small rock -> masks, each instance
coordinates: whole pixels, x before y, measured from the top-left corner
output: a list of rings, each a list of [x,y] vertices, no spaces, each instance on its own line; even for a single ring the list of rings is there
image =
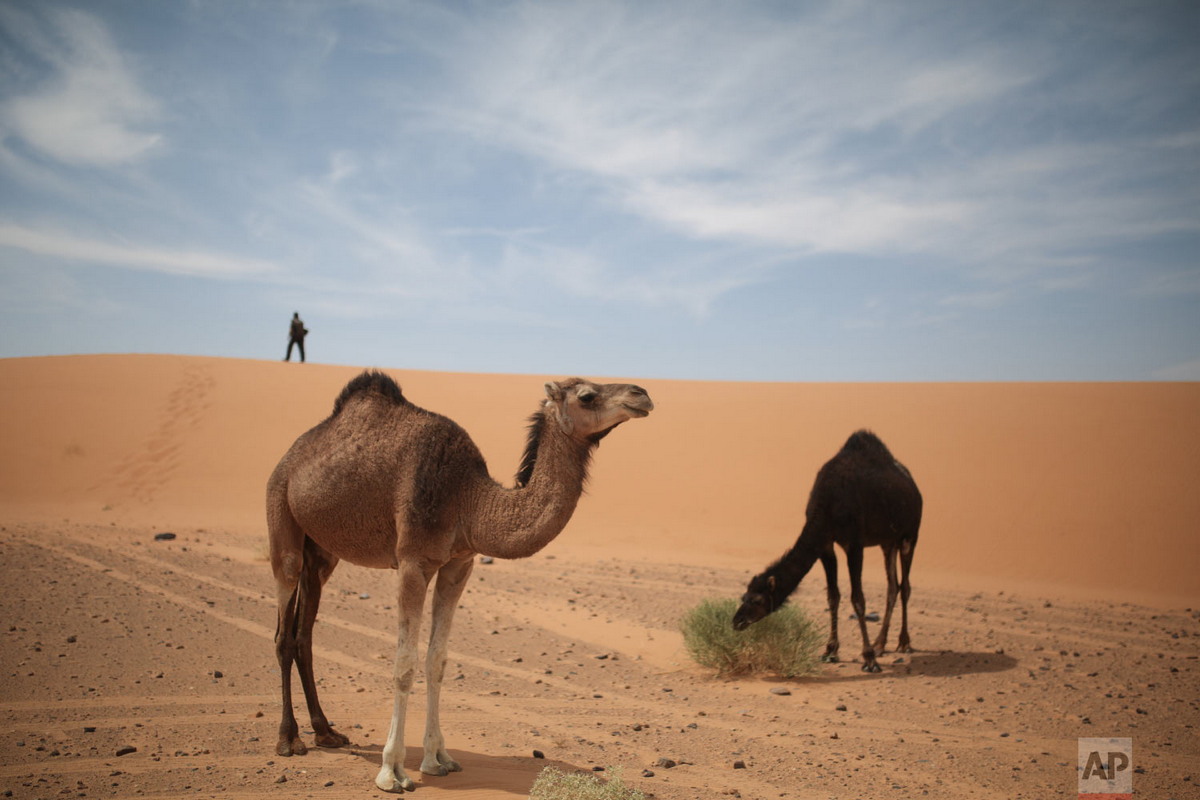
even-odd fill
[[[534,749],[532,752],[532,757],[536,759],[544,759],[545,757],[544,753],[540,750]]]
[[[85,726],[84,728],[84,732],[87,733],[92,733],[96,732],[97,728],[94,726]]]
[[[741,769],[746,769],[746,765],[744,761],[739,759],[734,761],[732,766],[734,770]]]
[[[361,600],[365,600],[370,598],[370,597],[369,593],[363,592],[359,594],[359,599]]]
[[[216,680],[224,677],[223,671],[219,670],[213,670],[213,676]]]
[[[835,710],[843,712],[847,711],[847,707],[844,703],[840,703],[835,706]]]
[[[325,781],[324,786],[325,788],[331,787],[334,785],[334,781],[330,780],[326,782]]]
[[[154,541],[170,541],[176,539],[176,534],[172,532],[162,532],[154,534]]]
[[[137,748],[133,746],[128,745],[120,747],[116,750],[115,755],[119,757],[138,752],[137,751]]]
[[[75,635],[71,635],[66,638],[67,643],[74,643],[77,641],[77,637]]]
[[[831,734],[830,738],[834,740],[836,740],[840,738],[838,733],[836,731]]]
[[[288,779],[287,780],[286,774],[282,774],[276,779],[275,783],[279,784],[286,783]]]
[[[642,771],[641,776],[645,778],[651,778],[655,777],[655,773],[651,770],[647,768]]]
[[[791,692],[789,688],[783,687],[773,687],[769,690],[771,694],[782,696],[790,696]]]
[[[677,766],[677,762],[671,759],[664,757],[660,757],[654,766],[657,766],[665,769],[669,769]]]
[[[490,556],[481,556],[479,560],[479,564],[489,565],[494,563],[494,558]]]

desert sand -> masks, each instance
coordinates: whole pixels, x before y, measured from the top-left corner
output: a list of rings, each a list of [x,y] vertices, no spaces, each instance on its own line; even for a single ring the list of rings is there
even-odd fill
[[[478,565],[456,619],[442,713],[450,750],[465,771],[436,779],[417,772],[425,694],[419,685],[410,705],[407,767],[423,798],[523,799],[540,769],[623,771],[626,782],[657,798],[1074,797],[1079,737],[1132,737],[1135,793],[1150,797],[1200,797],[1200,490],[1200,384],[762,384],[668,381],[646,376],[587,376],[637,382],[650,392],[657,410],[606,437],[596,454],[588,491],[563,535],[534,558]],[[275,756],[279,679],[273,651],[274,589],[266,554],[263,502],[267,476],[294,438],[330,413],[334,397],[359,368],[172,356],[114,355],[0,360],[0,545],[4,642],[0,652],[0,794],[15,797],[379,797],[372,782],[388,727],[395,620],[394,573],[341,565],[329,582],[314,636],[323,706],[352,746],[288,759]],[[739,596],[748,578],[788,549],[798,535],[812,478],[853,430],[873,429],[913,472],[926,501],[913,571],[912,654],[887,653],[877,675],[859,671],[857,630],[841,624],[843,660],[812,677],[719,679],[689,660],[677,630],[680,615],[704,598]],[[457,420],[475,438],[498,480],[510,482],[544,380],[563,377],[430,373],[387,368],[413,402]],[[817,569],[792,599],[826,625],[824,578]],[[869,610],[882,610],[884,579],[880,555],[869,550],[864,569]],[[843,616],[849,586],[842,558]]]

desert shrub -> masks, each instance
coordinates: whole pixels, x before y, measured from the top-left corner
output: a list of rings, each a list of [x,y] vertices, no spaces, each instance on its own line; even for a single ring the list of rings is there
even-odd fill
[[[735,631],[731,623],[739,602],[732,599],[714,599],[704,601],[683,616],[681,626],[685,645],[692,658],[700,665],[714,669],[722,676],[771,673],[790,678],[814,673],[819,663],[818,651],[823,643],[824,635],[802,610],[792,605],[785,605],[743,631]]]
[[[582,773],[565,773],[554,767],[546,767],[539,775],[531,788],[528,800],[645,800],[645,795],[641,792],[627,787],[623,784],[621,771],[618,767],[610,770],[608,781],[603,781],[594,774]]]

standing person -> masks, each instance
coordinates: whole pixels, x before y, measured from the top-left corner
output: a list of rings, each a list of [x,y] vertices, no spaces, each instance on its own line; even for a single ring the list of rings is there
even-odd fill
[[[293,346],[298,344],[300,362],[305,363],[305,356],[304,339],[308,331],[305,327],[303,322],[299,316],[298,312],[295,312],[291,321],[287,351],[285,361],[290,361]]]

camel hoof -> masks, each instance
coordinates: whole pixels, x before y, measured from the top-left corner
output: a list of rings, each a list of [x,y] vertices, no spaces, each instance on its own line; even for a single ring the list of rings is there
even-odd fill
[[[840,659],[837,655],[826,654],[821,657],[821,661],[825,663],[839,663]]]
[[[307,746],[298,738],[289,740],[287,739],[281,739],[278,743],[276,749],[276,754],[283,757],[290,757],[294,755],[305,755],[307,752]]]
[[[376,778],[375,783],[378,788],[386,792],[395,793],[402,793],[406,791],[416,791],[416,783],[406,776],[399,777],[390,771],[382,771]]]
[[[318,746],[326,748],[339,748],[349,745],[350,741],[348,737],[331,729],[328,734],[318,735],[315,740]]]
[[[463,770],[460,764],[447,756],[440,756],[423,762],[420,767],[420,771],[424,774],[440,777],[443,777],[452,772],[459,772]]]
[[[862,671],[866,672],[875,673],[881,672],[881,667],[877,663],[873,662],[863,663]]]
[[[897,652],[902,653],[913,653],[914,651],[910,644],[906,643],[901,645],[897,648]]]

